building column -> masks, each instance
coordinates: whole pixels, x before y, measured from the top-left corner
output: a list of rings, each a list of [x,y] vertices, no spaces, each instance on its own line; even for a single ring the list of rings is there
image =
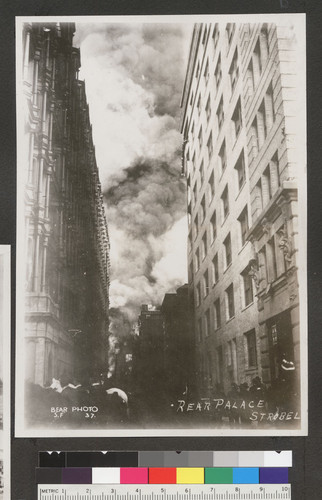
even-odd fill
[[[270,162],[270,166],[269,164],[270,169],[270,173],[271,189],[273,195],[278,189],[279,185],[279,177],[278,166],[278,162],[273,158]]]
[[[262,189],[262,193],[263,207],[266,207],[268,204],[270,200],[270,189],[269,180],[267,176],[265,175],[263,175],[261,179]]]
[[[39,266],[39,246],[40,240],[39,229],[37,226],[35,229],[35,241],[34,256],[33,277],[33,291],[37,291],[38,289]]]
[[[46,291],[47,279],[47,272],[46,274],[47,266],[47,261],[48,241],[48,236],[45,236],[43,240],[43,257],[41,279],[41,292],[42,292]]]
[[[44,164],[44,160],[45,159],[41,158],[39,164],[38,178],[37,195],[37,201],[39,206],[44,206],[41,202],[42,190],[43,178]]]
[[[34,174],[33,169],[34,171],[34,142],[35,136],[34,132],[30,132],[29,143],[29,157],[28,162],[29,160],[28,171],[28,180],[27,178],[28,184],[33,184]]]
[[[24,61],[23,78],[26,82],[28,79],[29,61],[30,43],[31,29],[31,25],[27,23],[26,32],[25,44],[24,57]]]
[[[46,174],[46,178],[45,195],[45,218],[48,219],[49,215],[50,192],[51,174]]]
[[[43,134],[46,132],[46,126],[47,108],[47,86],[45,82],[45,86],[43,94],[42,110],[41,129],[41,130]]]
[[[36,49],[34,57],[34,65],[33,84],[33,105],[37,107],[38,101],[38,74],[40,55],[40,49]]]

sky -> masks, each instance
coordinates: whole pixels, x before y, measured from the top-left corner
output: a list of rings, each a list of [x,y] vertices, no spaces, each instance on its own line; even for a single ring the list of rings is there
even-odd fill
[[[187,251],[186,186],[181,174],[182,138],[180,132],[180,104],[192,30],[192,24],[140,24],[132,22],[115,24],[107,23],[77,23],[74,44],[80,48],[81,64],[80,78],[85,80],[87,98],[89,105],[97,161],[104,198],[111,246],[111,283],[110,288],[111,332],[117,334],[127,333],[137,318],[142,304],[161,305],[165,293],[174,291],[187,281]]]

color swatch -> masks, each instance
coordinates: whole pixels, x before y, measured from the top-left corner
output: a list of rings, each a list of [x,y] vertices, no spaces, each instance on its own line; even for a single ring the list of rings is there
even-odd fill
[[[292,467],[292,451],[287,450],[278,452],[270,450],[260,451],[250,451],[154,451],[126,452],[106,451],[50,452],[39,452],[39,467],[169,467],[167,468],[176,467]]]
[[[150,484],[260,484],[284,484],[288,483],[288,468],[282,468],[278,467],[272,468],[244,467],[217,467],[213,468],[193,467],[163,468],[145,468],[141,467],[133,468],[116,468],[112,467],[84,468],[75,467],[73,468],[38,468],[36,471],[37,484]]]

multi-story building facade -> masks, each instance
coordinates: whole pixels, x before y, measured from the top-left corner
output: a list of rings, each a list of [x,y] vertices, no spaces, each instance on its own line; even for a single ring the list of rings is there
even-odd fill
[[[166,412],[171,410],[171,404],[184,394],[192,394],[195,388],[194,365],[192,334],[189,311],[188,285],[184,284],[173,293],[166,293],[161,305],[157,307],[145,304],[141,306],[141,311],[138,319],[137,334],[133,347],[133,376],[135,383],[136,391],[141,399],[141,404],[148,402],[155,411],[161,411],[159,417],[165,416]]]
[[[51,382],[52,377],[89,377],[94,370],[106,369],[108,320],[109,260],[109,242],[98,170],[96,162],[84,82],[79,80],[80,52],[72,43],[75,27],[74,23],[25,23],[23,33],[23,96],[25,108],[25,123],[22,166],[17,175],[24,176],[25,256],[25,341],[26,379],[36,384],[45,385]]]
[[[250,383],[258,375],[267,384],[279,377],[283,351],[287,362],[298,364],[298,301],[296,272],[297,218],[296,162],[294,144],[294,58],[293,41],[290,33],[272,24],[224,24],[198,24],[194,26],[182,99],[183,167],[187,178],[189,235],[188,240],[188,270],[190,295],[194,317],[196,361],[198,367],[200,392],[209,394],[217,390],[229,391],[231,384]]]
[[[171,394],[173,398],[182,397],[183,393],[194,392],[195,386],[193,345],[192,332],[189,311],[189,306],[188,285],[186,284],[177,289],[175,293],[166,293],[160,308],[163,317],[165,346],[164,349],[164,359],[165,377]]]

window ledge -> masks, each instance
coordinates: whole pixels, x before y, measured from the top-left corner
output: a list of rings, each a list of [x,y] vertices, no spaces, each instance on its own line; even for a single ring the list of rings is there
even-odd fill
[[[223,273],[227,273],[225,272],[228,271],[232,265],[232,262],[230,262],[230,263],[225,269],[223,272]]]
[[[229,211],[228,213],[225,217],[221,224],[222,227],[224,225],[226,221],[229,216]]]
[[[233,320],[234,318],[235,320],[235,315],[233,315],[233,316],[226,320],[226,324],[227,324]]]
[[[239,196],[241,193],[243,189],[246,184],[246,179],[245,179],[236,196],[235,199],[236,201],[239,197]]]
[[[254,305],[254,298],[253,301],[248,304],[248,305],[241,309],[241,312],[244,312],[245,311],[253,305]]]
[[[258,368],[258,366],[252,366],[250,367],[249,367],[245,369],[246,373],[247,374],[251,375],[252,374],[256,372],[257,372]]]
[[[244,249],[247,245],[248,242],[247,239],[241,248],[238,252],[238,255],[241,254]]]

